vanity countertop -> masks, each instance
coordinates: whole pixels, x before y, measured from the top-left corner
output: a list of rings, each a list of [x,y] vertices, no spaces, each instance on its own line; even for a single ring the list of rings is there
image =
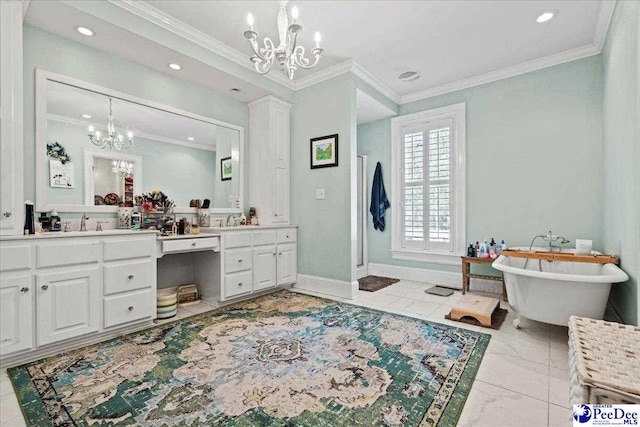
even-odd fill
[[[297,228],[297,225],[285,224],[277,224],[273,225],[250,225],[240,226],[218,227],[200,227],[201,232],[208,233],[219,233],[227,231],[248,231],[257,230],[272,229],[293,228]]]
[[[86,231],[82,232],[78,231],[64,232],[46,232],[27,235],[4,236],[0,236],[0,241],[19,240],[45,239],[60,238],[83,237],[97,237],[106,236],[129,235],[131,236],[141,234],[159,233],[155,230],[140,230],[118,229],[108,229],[101,231]]]

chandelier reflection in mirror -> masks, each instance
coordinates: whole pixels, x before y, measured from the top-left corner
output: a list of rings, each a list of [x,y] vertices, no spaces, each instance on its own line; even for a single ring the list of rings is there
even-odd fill
[[[263,47],[259,46],[258,39],[258,34],[254,29],[254,18],[250,11],[247,16],[248,30],[244,32],[244,36],[248,40],[255,55],[250,58],[254,65],[256,71],[260,74],[265,74],[269,72],[276,61],[280,64],[291,81],[297,68],[310,69],[317,65],[323,52],[320,46],[321,37],[319,32],[316,32],[314,37],[316,45],[312,50],[313,60],[308,59],[305,55],[305,48],[297,45],[297,38],[303,27],[296,23],[298,16],[298,9],[294,6],[291,11],[293,24],[289,25],[289,19],[286,7],[288,0],[282,0],[280,4],[280,9],[277,16],[277,24],[280,42],[277,47],[269,37],[264,38]]]
[[[124,178],[132,176],[133,172],[133,163],[122,160],[117,160],[112,162],[112,171],[117,175]]]
[[[127,139],[125,140],[123,135],[116,132],[112,107],[112,98],[109,98],[109,112],[107,128],[107,135],[103,136],[100,131],[95,131],[93,126],[89,126],[89,138],[93,144],[101,148],[105,148],[114,149],[118,151],[129,148],[133,145],[133,133],[129,131],[127,134]]]

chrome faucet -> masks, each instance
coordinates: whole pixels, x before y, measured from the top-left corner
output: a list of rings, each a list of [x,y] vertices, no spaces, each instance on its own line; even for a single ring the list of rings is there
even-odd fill
[[[85,232],[87,231],[86,226],[86,220],[90,219],[89,218],[86,213],[83,213],[81,219],[80,227],[79,231],[83,232],[84,230]]]
[[[96,231],[103,231],[102,226],[103,221],[97,221],[96,224]]]
[[[235,215],[231,214],[227,217],[226,224],[226,226],[229,227],[230,225],[230,220],[235,217],[233,216]]]
[[[548,242],[548,247],[550,252],[553,252],[553,248],[561,249],[560,244],[565,244],[571,242],[564,237],[560,236],[553,235],[552,231],[550,231],[545,235],[539,235],[534,238],[534,240],[539,237]],[[554,245],[554,243],[560,241],[558,245]],[[532,243],[533,246],[533,240]]]

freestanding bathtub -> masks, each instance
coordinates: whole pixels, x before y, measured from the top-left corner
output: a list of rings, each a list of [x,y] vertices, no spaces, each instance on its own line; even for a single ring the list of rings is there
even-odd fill
[[[596,319],[603,319],[612,283],[623,282],[629,279],[628,275],[615,264],[603,264],[541,260],[510,257],[501,255],[492,265],[497,269],[503,272],[509,301],[517,316],[513,323],[518,329],[521,316],[538,321],[567,327],[570,315],[576,315]],[[532,248],[533,251],[544,251],[546,248]],[[527,251],[530,248],[512,248]]]

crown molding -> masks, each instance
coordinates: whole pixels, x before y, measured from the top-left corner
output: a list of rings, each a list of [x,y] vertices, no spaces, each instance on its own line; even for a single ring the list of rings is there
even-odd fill
[[[353,61],[349,59],[326,68],[295,81],[295,90],[299,90],[319,83],[328,80],[337,76],[351,71]]]
[[[247,55],[175,18],[153,7],[145,1],[125,0],[106,0],[111,4],[127,11],[206,49],[255,73],[255,69],[251,66]],[[265,74],[265,77],[290,89],[295,90],[295,84],[282,74],[273,73],[275,74]]]
[[[285,101],[272,95],[267,95],[257,99],[253,101],[247,103],[248,107],[250,108],[261,105],[267,103],[272,103],[284,108],[290,109],[292,106],[292,104]]]
[[[401,103],[400,102],[400,95],[399,95],[389,87],[380,79],[371,73],[359,64],[354,61],[352,69],[352,73],[363,81],[371,86],[379,92],[397,104]]]
[[[593,42],[594,46],[600,51],[602,51],[606,38],[611,21],[615,8],[616,4],[616,0],[603,0],[602,3],[599,15]]]
[[[31,4],[31,0],[21,0],[22,4],[22,9],[23,21],[25,20],[28,12],[28,10]]]
[[[134,138],[135,137],[182,146],[209,151],[216,151],[216,147],[215,142],[213,145],[209,145],[193,143],[151,134],[143,132],[135,132]],[[92,126],[96,128],[107,128],[104,123],[93,122],[56,114],[48,113],[46,119],[58,122],[78,126]]]
[[[591,44],[569,50],[545,57],[469,78],[419,91],[411,93],[401,96],[400,101],[401,105],[432,97],[489,83],[523,74],[564,63],[599,54],[600,50],[595,46]]]

